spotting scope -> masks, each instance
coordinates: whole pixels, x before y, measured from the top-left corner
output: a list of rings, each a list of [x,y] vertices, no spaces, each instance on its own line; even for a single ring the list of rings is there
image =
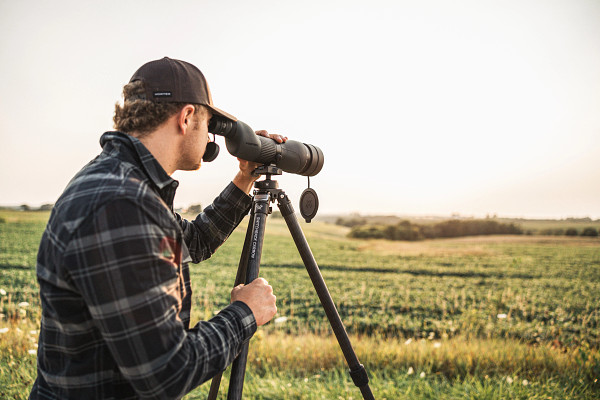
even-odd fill
[[[235,122],[213,114],[208,127],[209,132],[218,135],[224,136],[228,152],[232,155],[244,160],[269,165],[274,165],[286,172],[307,176],[317,175],[321,171],[324,161],[323,152],[316,146],[288,139],[285,143],[278,143],[272,139],[257,135],[251,127],[239,120]]]

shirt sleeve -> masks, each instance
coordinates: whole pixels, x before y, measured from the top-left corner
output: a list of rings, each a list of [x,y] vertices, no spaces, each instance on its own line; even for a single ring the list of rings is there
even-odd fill
[[[183,283],[180,273],[181,264],[177,258],[178,229],[169,231],[156,222],[156,210],[149,210],[129,199],[113,200],[97,212],[71,242],[66,252],[68,262],[71,266],[70,278],[87,305],[90,315],[123,376],[129,381],[140,397],[162,399],[179,398],[229,365],[256,330],[256,322],[250,309],[242,301],[231,304],[209,321],[202,322],[187,331],[178,315],[182,307],[181,290]]]
[[[193,221],[189,221],[182,218],[177,214],[178,221],[184,233],[184,239],[189,251],[193,262],[197,263],[209,258],[224,242],[247,214],[251,205],[251,198],[234,184],[230,183],[217,198],[198,215]]]

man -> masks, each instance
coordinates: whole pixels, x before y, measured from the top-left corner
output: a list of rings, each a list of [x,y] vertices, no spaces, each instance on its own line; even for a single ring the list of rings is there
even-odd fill
[[[42,311],[38,358],[38,374],[30,399],[159,398],[180,398],[230,364],[257,327],[269,321],[276,313],[275,297],[269,284],[262,278],[233,289],[230,304],[211,320],[189,327],[192,295],[188,262],[197,263],[211,256],[246,215],[252,202],[248,194],[256,178],[251,175],[256,164],[240,160],[240,171],[220,195],[193,221],[184,220],[173,211],[173,200],[178,182],[169,177],[175,170],[198,170],[208,142],[208,122],[213,114],[235,121],[234,117],[213,106],[208,86],[201,72],[189,63],[166,58],[147,63],[138,70],[124,88],[124,104],[116,106],[114,120],[117,131],[104,133],[100,141],[104,151],[74,177],[56,203],[41,241],[37,265]],[[281,143],[285,138],[260,131],[261,135],[271,137]]]

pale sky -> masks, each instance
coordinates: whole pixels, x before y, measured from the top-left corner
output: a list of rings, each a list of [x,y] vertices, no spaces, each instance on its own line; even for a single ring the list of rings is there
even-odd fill
[[[54,203],[72,176],[99,152],[99,136],[111,128],[114,105],[133,72],[145,62],[166,56],[192,62],[205,73],[216,105],[252,126],[321,147],[325,155],[325,167],[310,183],[320,196],[320,214],[358,212],[365,214],[438,215],[462,214],[562,218],[572,216],[600,218],[600,0],[350,1],[0,1],[0,205]],[[177,207],[200,202],[207,206],[234,175],[238,162],[226,152],[223,138],[216,138],[222,149],[218,159],[195,172],[177,172],[174,177],[181,182],[175,201]],[[278,180],[296,206],[307,178],[286,174]]]

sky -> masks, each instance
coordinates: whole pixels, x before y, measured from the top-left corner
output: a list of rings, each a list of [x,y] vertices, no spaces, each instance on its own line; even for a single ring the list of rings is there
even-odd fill
[[[215,105],[252,126],[320,147],[326,156],[323,170],[309,182],[319,195],[320,214],[342,213],[416,215],[506,216],[531,218],[600,217],[600,0],[556,0],[294,1],[60,1],[0,1],[0,205],[38,205],[55,202],[73,175],[100,152],[99,137],[111,128],[115,102],[121,101],[121,89],[141,64],[166,56],[191,62],[202,70],[210,85]],[[194,172],[176,172],[173,177],[181,182],[174,205],[209,204],[237,172],[237,160],[226,152],[223,138],[216,137],[222,151],[217,160]],[[308,183],[306,178],[287,173],[277,179],[295,205]]]

